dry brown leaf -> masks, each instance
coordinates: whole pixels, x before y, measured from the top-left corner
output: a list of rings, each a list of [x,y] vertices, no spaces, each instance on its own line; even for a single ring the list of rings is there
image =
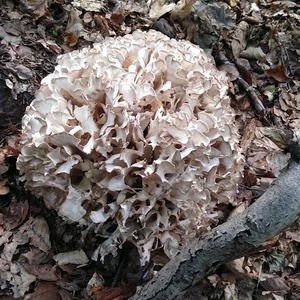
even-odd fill
[[[249,170],[248,169],[244,170],[244,172],[243,181],[246,186],[251,186],[255,185],[257,181],[257,177],[256,174],[255,174]]]
[[[49,260],[49,255],[41,250],[35,247],[31,247],[31,248],[28,252],[24,253],[21,254],[21,256],[25,258],[28,263],[28,264],[33,265],[44,264],[48,262]]]
[[[3,227],[7,230],[11,230],[22,224],[26,217],[29,209],[28,201],[23,201],[25,202],[18,201],[14,198],[13,198],[9,206],[10,207],[5,208],[3,214]]]
[[[265,71],[266,75],[273,78],[274,79],[279,82],[285,82],[289,80],[289,78],[286,73],[284,66],[281,63],[273,68],[271,68]]]
[[[99,28],[100,33],[105,37],[110,35],[111,31],[112,31],[109,25],[108,21],[104,16],[96,15],[94,18],[95,23],[96,23]]]
[[[45,265],[32,265],[25,263],[22,264],[22,265],[25,270],[29,273],[36,276],[38,279],[46,281],[55,281],[59,278],[56,273],[56,266],[53,266],[49,264]]]
[[[73,32],[66,32],[64,38],[64,42],[67,46],[72,47],[76,45],[78,41],[78,36]]]
[[[96,295],[97,299],[98,300],[125,300],[134,295],[135,291],[135,288],[128,288],[130,287],[122,288],[117,287],[115,288],[96,288],[92,289],[92,292]]]
[[[51,283],[49,283],[41,282],[36,288],[33,294],[29,295],[24,299],[27,300],[69,300],[74,299],[65,291],[64,290],[62,294],[61,291],[58,287]]]

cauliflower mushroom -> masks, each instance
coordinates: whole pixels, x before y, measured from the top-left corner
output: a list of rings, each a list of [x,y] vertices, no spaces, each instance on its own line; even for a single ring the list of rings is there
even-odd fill
[[[239,137],[234,122],[234,115],[227,92],[227,82],[225,74],[217,70],[212,61],[203,50],[187,41],[177,41],[151,29],[148,33],[138,31],[122,37],[108,38],[90,48],[74,51],[60,56],[54,72],[44,78],[33,102],[28,106],[22,122],[21,149],[17,164],[26,182],[26,187],[35,195],[44,199],[47,207],[56,209],[59,215],[70,221],[82,224],[98,223],[101,229],[112,220],[115,225],[107,240],[98,247],[102,258],[108,253],[113,253],[126,241],[133,243],[139,251],[142,263],[148,261],[152,250],[162,246],[168,257],[173,257],[179,249],[194,237],[207,230],[216,216],[216,204],[233,201],[241,171],[241,158],[238,145]]]

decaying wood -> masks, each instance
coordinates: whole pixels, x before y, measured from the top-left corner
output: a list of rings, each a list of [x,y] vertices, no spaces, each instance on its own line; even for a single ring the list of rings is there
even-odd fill
[[[131,300],[166,300],[175,299],[184,293],[187,289],[195,284],[208,275],[214,272],[219,265],[244,255],[260,246],[264,242],[271,239],[293,223],[297,218],[300,213],[300,186],[299,182],[300,174],[300,164],[292,163],[287,170],[283,172],[273,185],[243,213],[229,220],[225,223],[219,226],[201,238],[195,241],[172,260],[159,272],[158,276],[151,281],[140,290]]]

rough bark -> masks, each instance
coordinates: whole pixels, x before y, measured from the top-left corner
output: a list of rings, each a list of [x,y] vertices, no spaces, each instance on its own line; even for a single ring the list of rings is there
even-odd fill
[[[204,236],[194,241],[189,247],[184,249],[161,270],[158,275],[134,295],[130,300],[165,300],[174,299],[185,292],[189,288],[214,271],[219,266],[224,263],[239,257],[244,256],[247,252],[252,251],[266,241],[271,239],[293,223],[297,218],[300,213],[300,164],[292,163],[287,170],[282,173],[276,181],[259,199],[241,214],[234,217],[223,224],[217,227]]]

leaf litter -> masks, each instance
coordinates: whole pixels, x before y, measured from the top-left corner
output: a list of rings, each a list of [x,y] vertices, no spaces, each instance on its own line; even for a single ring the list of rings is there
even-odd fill
[[[287,165],[290,159],[299,159],[300,121],[300,37],[300,5],[295,1],[280,1],[260,0],[253,2],[242,0],[212,1],[104,1],[77,0],[69,1],[22,0],[18,3],[4,0],[1,4],[0,15],[0,146],[0,296],[27,299],[127,299],[134,291],[134,287],[141,285],[151,278],[167,260],[158,249],[153,264],[140,267],[134,247],[126,244],[116,257],[110,257],[102,263],[91,259],[96,245],[105,240],[103,233],[98,235],[94,225],[84,228],[66,223],[51,210],[47,209],[40,200],[27,193],[20,182],[15,168],[20,122],[26,106],[31,102],[42,78],[53,70],[57,55],[101,41],[106,37],[123,35],[139,29],[146,30],[153,28],[177,39],[187,39],[205,49],[215,60],[218,67],[228,73],[231,83],[230,94],[241,136],[241,146],[246,157],[246,165],[235,207],[221,207],[221,213],[225,216],[243,211],[264,191]],[[300,299],[299,261],[300,239],[299,220],[292,227],[261,247],[255,252],[222,266],[217,272],[186,293],[196,299]],[[108,235],[114,223],[110,223],[105,230]]]

